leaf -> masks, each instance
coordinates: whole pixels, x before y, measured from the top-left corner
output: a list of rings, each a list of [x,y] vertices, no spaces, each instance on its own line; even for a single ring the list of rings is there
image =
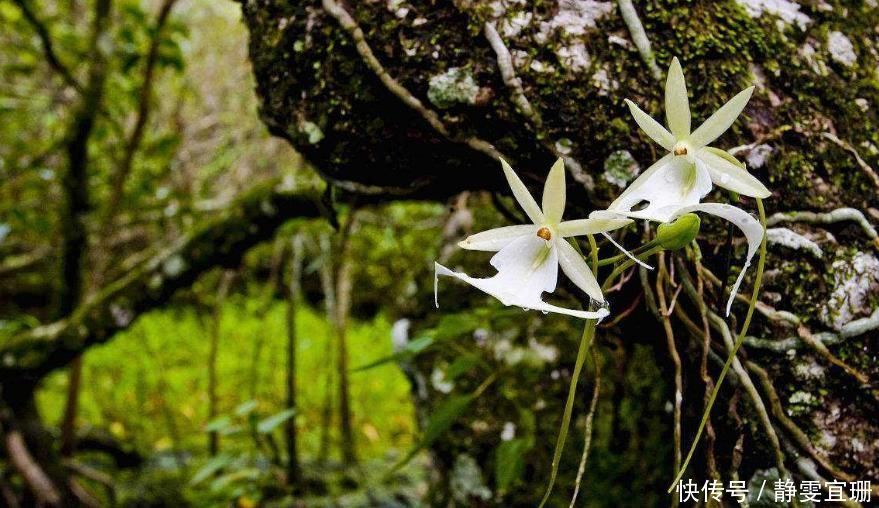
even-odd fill
[[[473,354],[468,354],[457,358],[446,370],[444,374],[444,379],[447,381],[452,381],[461,375],[464,374],[473,368],[480,360],[480,356]]]
[[[407,343],[405,347],[392,355],[386,356],[362,366],[353,369],[352,372],[357,372],[371,369],[391,362],[395,363],[412,357],[429,347],[434,341],[433,337],[425,335],[417,338]]]
[[[402,467],[414,458],[419,451],[429,446],[440,436],[447,431],[476,397],[472,394],[451,396],[447,399],[431,414],[420,441],[410,450],[406,456],[391,469],[391,472],[395,471]]]
[[[204,430],[207,432],[218,432],[227,428],[232,424],[231,419],[228,415],[224,415],[214,419],[207,423]]]
[[[257,425],[257,431],[262,434],[266,434],[271,432],[281,424],[295,416],[297,410],[290,408],[261,420]]]
[[[234,412],[238,416],[244,416],[250,413],[257,407],[258,403],[256,400],[251,399],[244,402],[237,406]]]
[[[524,467],[524,455],[531,447],[531,439],[517,438],[511,440],[502,442],[495,451],[495,479],[498,490],[505,490],[521,477]]]
[[[219,471],[228,465],[232,462],[232,456],[223,454],[221,454],[213,458],[206,463],[194,474],[189,483],[192,486],[199,484]]]
[[[215,492],[223,489],[233,483],[244,480],[250,483],[259,478],[261,474],[261,470],[254,468],[243,468],[218,477],[210,484],[210,489]]]
[[[435,339],[442,339],[457,338],[463,334],[470,333],[476,329],[482,324],[482,320],[476,315],[469,313],[458,313],[443,316],[432,334]]]
[[[351,372],[357,372],[371,369],[389,363],[396,363],[411,358],[424,351],[438,341],[460,337],[462,335],[471,333],[481,325],[482,321],[479,317],[469,313],[459,313],[443,316],[435,328],[426,331],[407,343],[404,348],[391,355],[386,356],[362,366],[354,368]]]

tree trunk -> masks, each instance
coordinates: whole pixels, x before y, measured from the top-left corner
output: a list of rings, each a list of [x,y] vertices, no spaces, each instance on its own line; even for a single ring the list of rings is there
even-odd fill
[[[294,411],[294,416],[285,421],[285,438],[287,450],[287,458],[286,469],[288,482],[296,492],[301,488],[302,477],[298,451],[296,421],[298,416],[297,411],[296,365],[297,357],[297,321],[296,317],[297,307],[300,296],[301,282],[304,248],[302,236],[295,235],[291,242],[292,255],[290,259],[289,282],[287,289],[287,307],[286,318],[287,340],[286,403],[287,408]]]
[[[879,377],[875,362],[879,296],[879,260],[874,253],[878,235],[870,222],[878,218],[879,92],[875,74],[879,10],[870,2],[791,2],[778,12],[764,2],[658,0],[646,2],[569,0],[542,2],[459,1],[439,3],[262,0],[242,2],[263,120],[273,133],[290,141],[326,178],[340,188],[390,199],[401,197],[444,199],[462,190],[504,190],[497,158],[508,159],[532,191],[538,190],[553,159],[563,156],[569,173],[567,218],[582,217],[609,204],[635,175],[657,158],[656,150],[631,119],[622,99],[627,97],[655,116],[662,112],[662,69],[677,55],[684,65],[696,124],[747,84],[758,87],[742,118],[715,145],[733,150],[774,193],[768,201],[769,253],[758,312],[740,357],[743,368],[724,389],[713,414],[720,472],[747,479],[776,467],[770,430],[774,425],[787,466],[801,479],[879,479],[873,444],[879,437],[879,404],[865,380]],[[638,276],[609,296],[612,312],[628,314],[598,335],[604,357],[618,369],[604,369],[593,451],[596,467],[585,480],[609,502],[626,499],[629,492],[663,492],[671,478],[673,419],[663,408],[675,396],[674,371],[663,327],[650,309],[655,274],[647,275],[640,286]],[[683,373],[682,446],[689,446],[701,411],[705,388],[697,359],[707,354],[712,375],[727,351],[723,338],[731,324],[712,318],[740,265],[743,245],[734,237],[731,273],[725,273],[726,226],[706,219],[700,237],[703,270],[688,261],[684,266],[704,291],[692,298],[683,291],[671,317]],[[518,418],[499,409],[507,403],[502,394],[488,391],[465,419],[452,438],[440,438],[432,447],[442,467],[451,470],[465,452],[489,468],[494,446],[473,428]],[[564,380],[573,341],[556,328],[561,361],[538,374],[524,369],[507,379],[520,393],[519,408],[540,403],[539,429],[553,436],[564,394],[549,372]],[[531,502],[544,477],[539,473],[509,493],[518,502]],[[546,472],[550,458],[541,445],[529,457],[529,468]],[[700,466],[716,459],[700,449],[692,476],[705,479]],[[732,198],[716,191],[705,201],[728,201]],[[768,429],[759,413],[761,405],[772,415]],[[642,239],[630,232],[623,240],[630,246]],[[431,370],[438,358],[418,360]],[[745,308],[738,303],[734,309],[740,320]],[[620,478],[635,479],[622,490]],[[469,450],[458,444],[472,438]],[[666,499],[644,499],[645,505]]]
[[[350,400],[349,364],[347,338],[348,321],[351,305],[351,292],[352,288],[351,261],[345,252],[339,252],[343,258],[339,267],[337,278],[336,305],[336,314],[333,327],[336,335],[338,360],[337,359],[338,379],[339,419],[342,457],[344,462],[349,465],[357,463],[357,458],[353,427],[353,419]]]
[[[209,352],[207,361],[208,373],[208,415],[207,420],[211,421],[218,417],[218,384],[217,367],[221,329],[222,310],[234,273],[230,271],[224,271],[221,276],[215,298],[209,330],[210,338]],[[219,431],[210,431],[208,435],[208,451],[211,456],[215,456],[219,451]]]

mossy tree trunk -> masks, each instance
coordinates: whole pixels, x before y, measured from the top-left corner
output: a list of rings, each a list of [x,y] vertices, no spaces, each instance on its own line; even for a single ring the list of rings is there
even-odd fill
[[[796,477],[810,479],[802,461],[812,461],[821,479],[877,479],[878,405],[869,381],[879,376],[875,311],[879,298],[879,260],[876,256],[877,178],[879,83],[875,28],[879,23],[879,10],[872,1],[759,2],[746,0],[618,2],[577,0],[522,2],[463,0],[442,3],[251,0],[243,3],[262,117],[272,132],[289,140],[330,181],[344,189],[395,200],[399,197],[445,199],[462,190],[504,190],[496,158],[506,157],[535,191],[555,157],[563,156],[570,174],[568,218],[606,206],[636,173],[657,158],[656,148],[636,128],[621,99],[631,98],[656,117],[662,112],[662,84],[655,71],[678,55],[686,72],[696,123],[749,83],[758,87],[743,117],[716,145],[733,149],[774,193],[766,204],[770,216],[769,255],[759,311],[741,358],[743,370],[723,392],[715,413],[713,453],[699,452],[696,459],[726,479],[737,475],[746,480],[775,466],[773,443],[759,423],[759,398],[781,438],[775,445]],[[599,340],[607,378],[596,427],[598,454],[589,460],[606,478],[587,472],[587,480],[624,500],[632,488],[659,490],[672,478],[671,416],[663,406],[674,398],[673,370],[661,323],[642,302],[618,323],[601,331]],[[690,444],[706,388],[726,350],[722,340],[725,324],[709,315],[724,303],[718,289],[736,275],[725,268],[726,226],[707,220],[700,241],[705,271],[694,272],[707,307],[701,309],[683,293],[671,318],[684,374],[683,446]],[[433,446],[439,470],[454,470],[462,441],[480,465],[489,464],[498,437],[484,435],[485,420],[491,429],[501,425],[500,396],[489,390],[458,431]],[[557,422],[575,342],[560,338],[561,361],[535,382],[524,373],[513,384],[531,393],[522,403],[533,402],[535,385],[546,405],[537,427],[551,436]],[[546,437],[529,455],[527,479],[511,499],[533,502],[545,477],[551,451]],[[612,309],[621,312],[656,279],[636,276],[610,298]],[[695,270],[693,260],[669,259],[669,268]],[[732,267],[742,257],[742,244],[732,241]],[[614,475],[637,479],[622,491]],[[576,468],[577,452],[562,462]],[[709,201],[733,199],[716,191]],[[693,468],[692,476],[705,479],[704,469]],[[624,240],[631,245],[640,239],[632,232]],[[550,382],[549,371],[562,373]]]

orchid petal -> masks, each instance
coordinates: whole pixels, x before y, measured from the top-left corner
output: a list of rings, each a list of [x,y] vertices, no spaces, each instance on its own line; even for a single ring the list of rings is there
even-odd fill
[[[652,139],[665,149],[672,150],[676,142],[675,136],[631,101],[627,99],[625,101],[628,106],[633,117],[641,129]]]
[[[748,102],[754,90],[754,85],[742,91],[732,98],[703,123],[690,137],[690,142],[697,147],[702,147],[708,145],[722,134],[733,124]]]
[[[608,310],[603,308],[596,311],[582,311],[564,308],[544,302],[538,298],[535,300],[516,300],[505,302],[501,301],[507,305],[513,305],[522,307],[526,309],[542,311],[568,315],[584,319],[602,319],[609,314]],[[488,293],[484,288],[479,286],[485,281],[490,280],[470,277],[466,274],[453,271],[442,265],[435,262],[435,302],[438,308],[437,288],[439,276],[448,276],[457,278],[482,290]]]
[[[695,168],[685,157],[667,155],[635,181],[620,197],[611,204],[608,210],[627,217],[668,222],[675,211],[682,206],[695,205],[711,190],[711,179],[707,171],[697,159]],[[649,203],[648,207],[632,212],[633,207],[645,201]]]
[[[526,214],[533,223],[538,224],[544,222],[544,217],[539,206],[524,184],[505,160],[501,159],[501,164],[508,183],[515,198]]]
[[[647,189],[644,188],[645,184],[650,181],[656,172],[663,170],[675,160],[675,156],[670,153],[660,159],[652,165],[634,180],[608,208],[609,210],[618,209],[629,209],[643,199],[643,197],[634,198],[647,194]]]
[[[714,183],[719,186],[746,196],[761,198],[768,198],[772,194],[758,179],[749,173],[742,165],[734,163],[728,158],[722,155],[728,153],[718,149],[707,147],[697,152],[696,157],[704,163]]]
[[[691,117],[685,80],[679,61],[676,57],[673,59],[668,72],[665,91],[665,106],[666,110],[667,124],[672,133],[679,139],[685,138],[690,134],[691,122]]]
[[[451,270],[435,262],[435,302],[438,306],[438,293],[437,289],[439,276],[448,276],[457,278],[497,298],[506,305],[569,315],[586,319],[601,319],[609,314],[605,308],[594,312],[568,309],[546,303],[541,298],[541,294],[548,288],[555,288],[559,263],[557,250],[535,236],[534,238],[524,237],[513,242],[492,258],[492,264],[498,269],[498,273],[488,278],[477,278]]]
[[[750,214],[743,210],[732,205],[716,203],[704,203],[679,209],[674,215],[676,217],[694,211],[702,212],[720,217],[734,224],[744,233],[748,244],[748,249],[744,265],[742,269],[730,291],[730,296],[726,306],[726,315],[729,315],[732,303],[744,278],[745,273],[760,245],[764,234],[764,230],[762,224]]]
[[[567,240],[560,238],[554,241],[556,247],[558,251],[558,261],[563,271],[574,284],[589,295],[593,299],[600,302],[604,300],[601,289],[594,275],[582,257]]]
[[[512,225],[493,229],[478,233],[470,236],[458,243],[459,247],[470,250],[495,252],[500,250],[511,242],[520,237],[528,235],[535,235],[537,228],[535,225]]]
[[[560,222],[565,208],[566,200],[565,171],[565,167],[563,159],[559,158],[552,167],[547,177],[544,188],[542,199],[542,210],[546,221],[551,224],[556,224]]]
[[[597,234],[618,229],[632,223],[632,220],[613,215],[606,217],[600,217],[567,221],[560,223],[557,228],[558,234],[565,238],[576,236],[580,236],[592,234]]]
[[[541,292],[551,292],[555,290],[558,276],[558,264],[556,250],[551,248],[552,244],[534,235],[518,238],[499,251],[490,259],[490,263],[498,272],[496,279],[503,292],[517,293],[535,295],[538,299]]]
[[[563,314],[584,319],[592,319],[601,320],[610,314],[606,308],[602,308],[596,311],[586,311],[569,309],[561,307],[541,301],[527,308],[544,312]]]
[[[535,236],[518,238],[499,251],[491,260],[491,264],[498,270],[494,276],[486,278],[477,278],[449,270],[437,264],[435,268],[438,274],[456,277],[493,296],[506,305],[516,305],[529,308],[536,302],[541,301],[540,296],[545,291],[552,291],[556,287],[558,272],[558,262],[555,249],[550,248],[545,241]]]

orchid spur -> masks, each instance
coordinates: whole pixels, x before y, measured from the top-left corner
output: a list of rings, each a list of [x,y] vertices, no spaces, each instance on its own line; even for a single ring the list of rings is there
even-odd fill
[[[625,100],[636,122],[648,136],[669,152],[637,178],[605,211],[593,212],[592,217],[605,217],[613,214],[667,223],[686,213],[702,212],[718,216],[731,222],[743,231],[749,244],[744,266],[731,290],[726,309],[728,315],[733,300],[763,236],[763,227],[753,216],[735,206],[712,203],[700,204],[700,200],[711,191],[714,184],[742,195],[762,199],[770,196],[770,191],[756,178],[748,173],[744,165],[728,152],[707,145],[726,131],[735,121],[751,97],[754,87],[746,88],[726,103],[698,128],[691,132],[691,117],[684,76],[678,58],[673,58],[668,73],[665,91],[665,101],[668,130],[630,101]],[[647,206],[637,210],[632,209],[645,202]]]
[[[439,275],[455,277],[495,297],[508,306],[517,306],[527,309],[564,314],[586,319],[601,319],[609,313],[605,308],[594,311],[575,310],[556,306],[542,301],[542,293],[555,291],[559,266],[574,284],[596,301],[604,302],[599,284],[583,258],[566,238],[577,236],[607,232],[629,224],[632,220],[618,217],[607,217],[562,221],[566,198],[564,163],[560,158],[552,167],[546,180],[541,207],[537,203],[523,183],[507,163],[501,160],[503,170],[515,198],[533,224],[500,227],[473,235],[458,243],[460,247],[470,250],[497,252],[489,262],[498,271],[493,277],[477,278],[451,270],[435,262],[435,302],[438,307],[437,286]]]

